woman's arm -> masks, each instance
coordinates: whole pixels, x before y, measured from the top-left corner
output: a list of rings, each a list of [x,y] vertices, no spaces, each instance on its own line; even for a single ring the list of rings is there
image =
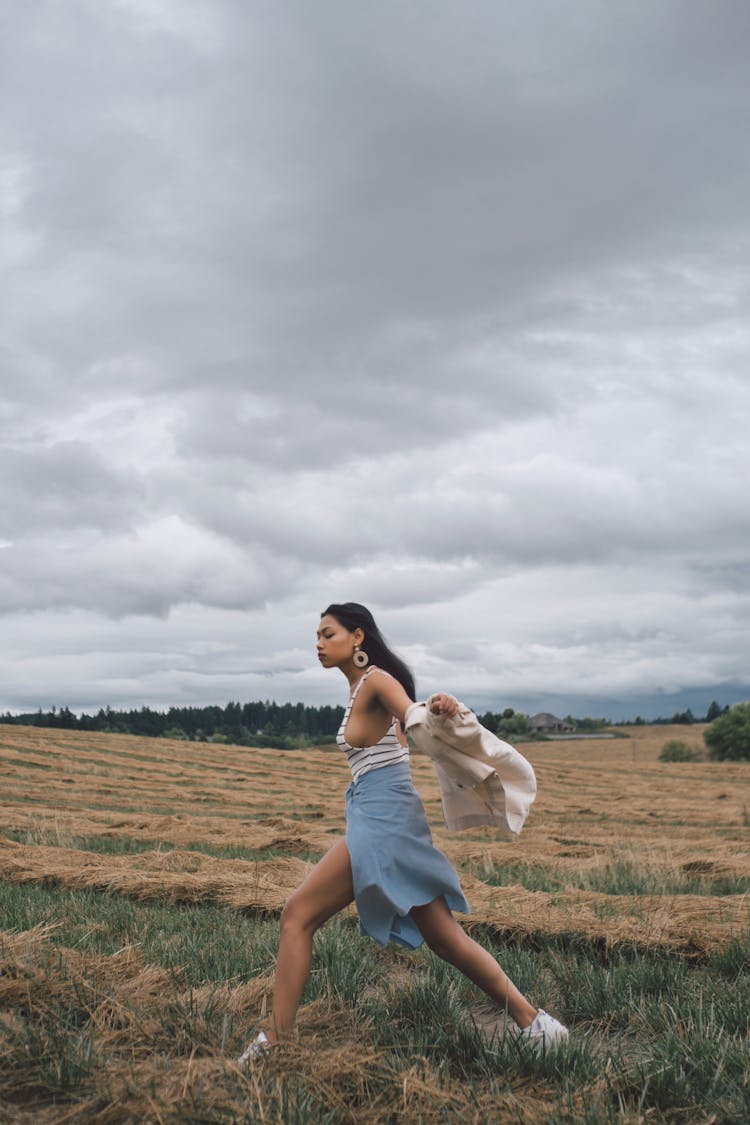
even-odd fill
[[[387,712],[398,719],[403,728],[407,709],[413,702],[402,686],[393,676],[381,669],[375,669],[368,680],[373,684],[373,693]],[[445,693],[435,693],[428,701],[429,710],[434,714],[443,715],[450,718],[454,717],[458,710],[458,701],[452,696]]]

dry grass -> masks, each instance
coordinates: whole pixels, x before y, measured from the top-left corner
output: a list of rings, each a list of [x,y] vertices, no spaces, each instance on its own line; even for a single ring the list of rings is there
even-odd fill
[[[10,882],[47,882],[126,895],[141,901],[216,901],[245,911],[276,912],[308,868],[297,856],[325,851],[344,830],[342,793],[347,778],[339,753],[322,750],[284,752],[5,726],[0,729],[0,761],[7,772],[0,812],[3,829],[36,835],[40,842],[20,845],[0,839],[0,877]],[[750,766],[734,763],[660,763],[657,753],[677,729],[683,738],[700,744],[702,728],[632,728],[630,739],[534,744],[526,748],[538,774],[540,794],[519,842],[500,840],[489,828],[454,835],[441,828],[439,792],[430,762],[415,760],[412,771],[435,829],[436,842],[455,863],[476,873],[520,861],[554,873],[561,887],[552,892],[493,886],[467,873],[462,879],[474,911],[468,921],[492,926],[498,934],[522,935],[576,933],[603,943],[634,942],[700,954],[720,947],[748,925],[746,895],[674,894],[614,895],[577,888],[583,874],[601,871],[615,860],[674,880],[681,873],[699,872],[716,877],[750,878],[748,826]],[[92,836],[174,845],[177,851],[121,856],[84,853],[69,845],[75,838]],[[214,858],[189,850],[198,844],[281,852],[287,857],[254,862]]]
[[[385,1052],[368,1042],[368,1027],[354,1020],[346,1008],[321,999],[304,1007],[300,1016],[300,1039],[266,1059],[261,1070],[244,1072],[227,1056],[226,1039],[234,1024],[248,1024],[262,1012],[270,994],[271,980],[263,976],[243,985],[180,990],[173,975],[144,963],[138,950],[129,946],[114,956],[84,956],[73,950],[48,944],[49,930],[42,927],[22,934],[0,934],[0,1046],[1,1096],[7,1096],[2,1120],[54,1123],[106,1123],[133,1122],[343,1120],[354,1123],[378,1120],[428,1121],[485,1121],[496,1112],[496,1094],[490,1089],[479,1096],[423,1059],[414,1059],[406,1069],[395,1068]],[[72,1009],[96,1039],[96,1057],[88,1072],[75,1078],[75,1100],[71,1105],[60,1082],[60,1105],[38,1104],[46,1092],[35,1081],[13,1072],[18,1052],[12,1010],[33,1014],[35,1024],[53,1024]],[[518,1122],[537,1122],[552,1105],[551,1093],[542,1087],[530,1091],[528,1079],[519,1074],[505,1085],[504,1104]]]
[[[241,1074],[229,1060],[241,1029],[260,1018],[269,999],[269,976],[181,989],[178,973],[148,963],[132,944],[109,956],[79,952],[56,941],[54,930],[2,934],[0,957],[0,1060],[10,1068],[0,1082],[2,1121],[324,1121],[467,1121],[543,1121],[561,1110],[545,1071],[517,1068],[503,1074],[501,1086],[468,1082],[426,1055],[399,1060],[373,1043],[367,1026],[344,1000],[320,997],[303,1008],[300,1040],[264,1063],[262,1073]],[[337,750],[280,751],[0,725],[0,879],[5,884],[85,890],[142,903],[219,905],[252,917],[274,916],[309,868],[309,856],[324,852],[342,833],[346,766]],[[750,765],[739,763],[661,763],[658,751],[671,736],[702,746],[702,727],[632,727],[629,738],[527,745],[539,782],[539,796],[519,842],[505,841],[486,828],[453,835],[442,827],[438,787],[430,762],[415,760],[412,767],[439,845],[459,867],[473,913],[466,921],[499,938],[537,944],[555,934],[601,949],[633,948],[700,960],[748,933],[748,897],[740,893],[711,893],[711,880],[750,880],[749,823]],[[19,1035],[28,1033],[30,1014],[53,1045],[55,1021],[70,1020],[92,1037],[68,1076],[41,1080],[45,1067],[17,1073]],[[605,887],[618,863],[671,887],[694,875],[707,881],[701,893],[620,893]],[[520,885],[493,885],[493,873],[515,865],[555,881],[555,890],[532,890]],[[577,1093],[567,1092],[569,1121],[582,1111]],[[230,858],[220,849],[248,849],[262,858]],[[389,978],[408,958],[389,952]]]

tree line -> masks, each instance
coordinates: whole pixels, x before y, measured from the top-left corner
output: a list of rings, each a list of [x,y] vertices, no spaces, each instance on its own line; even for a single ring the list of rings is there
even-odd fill
[[[77,715],[67,707],[17,715],[5,714],[0,717],[0,722],[65,729],[156,737],[291,749],[332,742],[344,715],[344,707],[325,705],[317,707],[296,703],[277,704],[271,701],[254,701],[245,703],[231,702],[224,706],[212,705],[201,707],[170,707],[164,712],[144,706],[138,709],[116,710],[108,706],[91,715],[84,713]]]
[[[578,733],[595,733],[614,726],[645,725],[667,725],[711,722],[730,711],[728,706],[722,708],[716,701],[712,701],[707,710],[705,717],[696,717],[689,708],[672,716],[646,720],[640,716],[624,722],[614,722],[604,717],[598,718],[592,717],[576,718],[569,714],[565,716],[565,722],[571,725]],[[528,715],[509,707],[500,712],[489,711],[477,716],[482,725],[496,733],[499,737],[512,741],[514,736],[526,740],[533,738],[544,739],[545,735],[534,732]]]
[[[0,716],[0,722],[22,725],[222,743],[292,749],[329,743],[334,739],[344,714],[344,707],[327,705],[318,707],[297,703],[278,704],[270,700],[243,703],[231,702],[223,706],[173,707],[161,712],[145,706],[138,709],[116,710],[108,706],[91,715],[84,713],[78,715],[66,707],[14,715],[7,712]],[[546,736],[533,732],[529,715],[508,707],[498,712],[487,711],[477,716],[481,723],[506,741],[540,739]],[[704,718],[696,718],[689,709],[667,718],[648,720],[650,724],[712,722],[730,709],[712,701]],[[574,718],[569,715],[565,718],[580,732],[595,732],[611,726],[631,725],[611,722],[605,718]],[[638,716],[634,721],[635,725],[644,725],[647,721]]]

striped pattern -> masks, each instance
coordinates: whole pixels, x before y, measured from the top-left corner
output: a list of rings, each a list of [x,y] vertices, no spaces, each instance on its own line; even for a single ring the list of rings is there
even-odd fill
[[[350,697],[343,719],[336,738],[337,743],[345,753],[355,782],[366,773],[384,766],[399,762],[409,763],[409,748],[402,745],[396,734],[396,720],[395,717],[389,729],[376,745],[365,747],[352,747],[346,741],[344,736],[352,706],[363,683],[375,668],[373,667],[366,672],[359,681]]]

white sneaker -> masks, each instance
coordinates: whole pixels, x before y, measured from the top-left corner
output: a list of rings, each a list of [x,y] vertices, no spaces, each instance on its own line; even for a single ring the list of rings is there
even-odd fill
[[[264,1031],[260,1031],[254,1040],[251,1041],[236,1061],[238,1065],[244,1066],[251,1062],[256,1061],[273,1048],[273,1044],[268,1039]]]
[[[556,1019],[548,1014],[543,1009],[539,1009],[537,1015],[529,1026],[523,1029],[519,1028],[517,1034],[520,1039],[548,1048],[568,1040],[570,1035],[568,1029]]]

